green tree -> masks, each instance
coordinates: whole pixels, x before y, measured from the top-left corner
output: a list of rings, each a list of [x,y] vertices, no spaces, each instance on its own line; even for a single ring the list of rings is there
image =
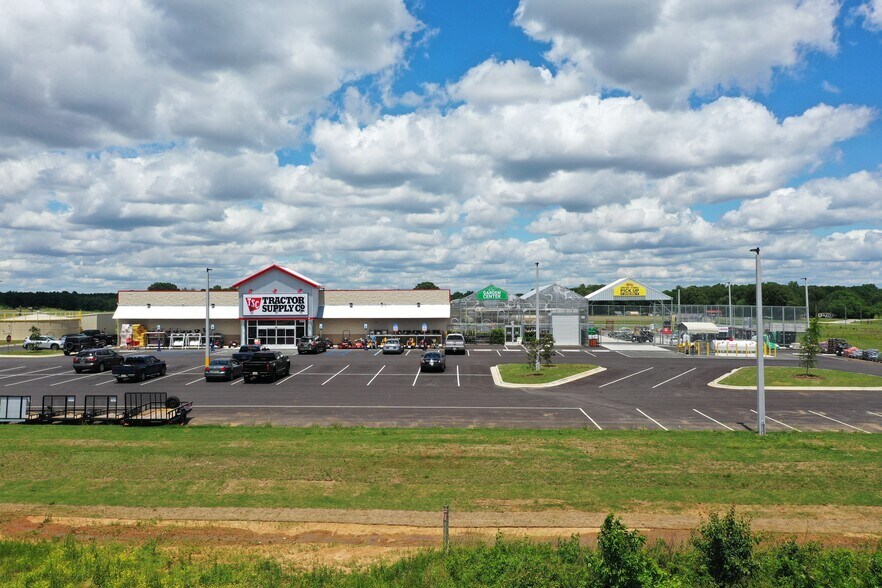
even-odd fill
[[[426,281],[425,282],[421,282],[414,287],[414,290],[436,290],[441,289],[432,282]]]
[[[173,283],[167,282],[155,282],[146,288],[149,291],[178,291],[179,289],[177,285]]]
[[[708,521],[703,522],[699,527],[698,534],[692,536],[691,542],[698,551],[703,565],[711,577],[719,584],[728,585],[738,584],[752,575],[756,567],[753,557],[753,550],[758,541],[752,534],[748,521],[742,517],[736,517],[735,510],[733,506],[722,519],[715,513],[711,513]]]
[[[816,317],[810,320],[810,324],[802,338],[799,356],[800,365],[805,368],[805,374],[809,375],[811,369],[817,367],[817,354],[820,353],[820,328],[818,318]]]
[[[550,368],[553,364],[554,348],[555,342],[553,336],[549,334],[547,334],[540,337],[539,342],[539,352],[543,365]]]

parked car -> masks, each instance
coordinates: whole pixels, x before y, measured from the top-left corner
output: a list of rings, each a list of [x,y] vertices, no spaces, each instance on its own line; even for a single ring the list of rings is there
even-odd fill
[[[382,351],[383,354],[401,354],[403,350],[399,340],[393,338],[387,340],[383,346]]]
[[[269,348],[264,346],[251,344],[240,346],[239,351],[232,354],[232,359],[242,363],[250,359],[254,353],[265,350],[269,350]]]
[[[278,351],[261,351],[253,354],[251,359],[245,362],[242,367],[244,380],[247,384],[256,378],[269,378],[274,381],[280,376],[286,376],[290,374],[290,362],[289,357]]]
[[[96,348],[97,346],[95,339],[90,336],[80,333],[66,334],[61,338],[63,351],[65,355],[69,355],[73,353],[77,353],[82,350]]]
[[[420,370],[421,372],[430,371],[437,371],[444,372],[446,369],[446,357],[438,351],[429,351],[421,355]]]
[[[84,329],[81,334],[89,336],[93,338],[99,346],[117,345],[117,338],[115,334],[107,334],[106,332],[95,329]]]
[[[132,380],[138,382],[150,377],[158,377],[166,375],[166,362],[158,359],[155,356],[139,355],[126,356],[123,363],[112,368],[112,373],[120,383],[128,380]]]
[[[39,336],[29,337],[24,340],[22,345],[24,349],[48,349],[56,351],[63,347],[63,341],[54,337],[41,335]]]
[[[204,376],[206,381],[221,380],[231,381],[241,376],[243,372],[243,364],[235,359],[231,358],[219,358],[217,359],[212,359],[209,365],[204,368]]]
[[[325,342],[320,337],[314,336],[306,336],[301,338],[298,344],[298,354],[313,353],[317,354],[326,351],[327,348]]]
[[[862,359],[869,361],[879,361],[879,349],[868,349],[863,351]]]
[[[122,355],[111,349],[100,348],[84,350],[77,353],[73,360],[73,367],[76,373],[81,373],[87,370],[101,372],[123,363],[124,359]]]
[[[455,333],[447,335],[444,345],[445,354],[450,354],[457,353],[464,354],[466,353],[465,346],[465,340],[462,334]]]

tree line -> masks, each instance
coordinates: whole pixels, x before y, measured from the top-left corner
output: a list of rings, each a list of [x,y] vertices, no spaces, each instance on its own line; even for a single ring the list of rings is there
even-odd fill
[[[865,284],[858,286],[808,286],[810,314],[829,313],[837,318],[869,318],[882,316],[882,289],[874,284]],[[75,311],[100,312],[111,312],[117,308],[117,293],[42,292],[10,292],[0,292],[0,307],[25,310],[47,308]],[[665,291],[676,303],[679,289],[680,303],[686,305],[728,305],[729,287],[723,283],[704,286],[679,286]],[[763,285],[763,304],[767,306],[805,306],[805,292],[804,285],[794,281],[784,284],[766,281]],[[732,284],[732,305],[754,305],[756,301],[756,290],[753,284]],[[581,284],[569,288],[578,294],[584,296],[602,288],[603,284]],[[147,290],[178,290],[175,284],[158,282],[150,285]],[[451,294],[451,299],[455,300],[472,294],[471,289],[464,292],[457,291]],[[438,287],[430,282],[422,282],[417,289],[433,289]],[[221,290],[221,286],[215,285],[211,290]]]

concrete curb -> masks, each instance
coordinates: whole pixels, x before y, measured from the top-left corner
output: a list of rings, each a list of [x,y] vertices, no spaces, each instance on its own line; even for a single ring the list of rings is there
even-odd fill
[[[0,354],[0,358],[15,359],[38,359],[58,357],[69,357],[60,352],[55,354],[49,355],[39,355],[17,354]]]
[[[511,388],[547,388],[554,387],[569,383],[607,370],[603,367],[598,367],[592,370],[566,377],[552,382],[540,384],[522,384],[510,383],[503,381],[497,366],[491,366],[491,372],[495,385],[500,387]]]
[[[871,392],[876,391],[882,391],[882,387],[809,387],[787,386],[765,386],[764,390],[793,391],[867,391]],[[708,386],[721,389],[742,390],[756,390],[756,386],[740,386],[721,384],[720,381],[732,375],[745,366],[734,369],[720,377],[708,383]]]

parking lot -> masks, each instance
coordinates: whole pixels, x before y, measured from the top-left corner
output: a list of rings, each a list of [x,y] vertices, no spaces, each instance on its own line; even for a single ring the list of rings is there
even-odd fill
[[[204,354],[200,351],[174,351],[150,352],[168,362],[168,375],[143,382],[119,384],[109,373],[75,375],[69,357],[0,357],[0,395],[30,395],[36,408],[45,394],[74,395],[81,402],[87,394],[122,394],[133,390],[163,392],[194,402],[191,424],[355,425],[401,427],[428,426],[622,429],[755,430],[756,392],[710,388],[707,383],[739,366],[755,364],[751,360],[685,356],[643,345],[604,349],[559,349],[554,357],[557,363],[590,363],[602,366],[606,371],[562,386],[540,389],[495,387],[490,370],[491,365],[526,361],[522,347],[469,348],[467,356],[449,356],[446,373],[419,373],[419,350],[410,350],[400,355],[384,355],[375,350],[333,350],[317,355],[298,355],[291,350],[291,375],[273,382],[205,382],[202,376]],[[882,393],[875,391],[766,391],[767,431],[835,431],[882,433]],[[882,375],[882,365],[826,356],[820,358],[820,367],[850,370]],[[783,352],[778,359],[767,359],[766,365],[796,365],[794,356]],[[214,356],[229,356],[231,350],[221,350]]]

